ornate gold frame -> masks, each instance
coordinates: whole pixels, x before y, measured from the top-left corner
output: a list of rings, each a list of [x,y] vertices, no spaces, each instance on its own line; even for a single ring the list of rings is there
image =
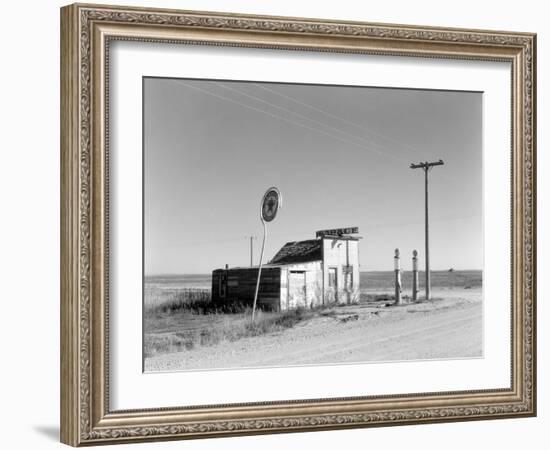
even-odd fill
[[[535,64],[536,38],[534,34],[318,20],[75,4],[61,8],[61,441],[74,446],[152,440],[320,430],[343,428],[527,416],[536,414],[535,299],[536,294],[535,95]],[[512,67],[512,186],[512,355],[511,359],[512,383],[509,389],[302,401],[136,411],[110,411],[108,400],[107,266],[108,186],[108,126],[106,66],[110,41],[117,39],[336,52],[508,61]]]

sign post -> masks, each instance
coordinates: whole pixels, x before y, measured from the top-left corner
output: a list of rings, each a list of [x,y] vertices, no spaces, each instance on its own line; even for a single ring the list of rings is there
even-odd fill
[[[267,190],[262,199],[261,206],[260,217],[263,227],[263,238],[259,263],[257,280],[254,298],[252,314],[252,321],[254,321],[260,282],[263,260],[267,231],[266,223],[274,220],[278,211],[282,206],[282,198],[279,190],[275,187],[272,187]]]

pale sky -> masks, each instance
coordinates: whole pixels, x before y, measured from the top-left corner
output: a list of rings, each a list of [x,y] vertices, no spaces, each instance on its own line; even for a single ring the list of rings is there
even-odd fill
[[[249,235],[256,235],[254,263],[258,262],[262,231],[259,215],[259,203],[266,189],[276,185],[283,195],[283,205],[276,219],[268,225],[268,234],[264,261],[269,260],[285,242],[313,238],[319,229],[358,226],[363,239],[360,244],[360,270],[393,270],[393,251],[398,246],[404,258],[403,269],[409,270],[411,250],[418,249],[420,266],[424,265],[424,173],[409,168],[410,163],[443,159],[445,164],[430,171],[430,260],[432,269],[481,269],[483,260],[482,243],[482,92],[466,92],[201,80],[144,78],[144,239],[145,275],[210,273],[215,267],[249,265]]]

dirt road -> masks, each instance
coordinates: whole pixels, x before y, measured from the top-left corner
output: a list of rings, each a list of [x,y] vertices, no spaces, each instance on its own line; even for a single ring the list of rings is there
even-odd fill
[[[380,305],[364,305],[336,308],[333,314],[314,318],[285,331],[186,351],[155,356],[145,359],[145,371],[162,371],[282,366],[422,359],[482,357],[482,301],[465,298],[450,298],[442,301],[393,307],[384,307]]]

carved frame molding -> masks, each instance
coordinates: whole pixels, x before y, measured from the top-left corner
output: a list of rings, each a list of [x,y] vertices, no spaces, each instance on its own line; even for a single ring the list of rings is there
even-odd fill
[[[536,338],[535,282],[536,273],[535,70],[536,38],[534,34],[330,21],[76,4],[61,9],[61,177],[62,187],[61,200],[61,323],[61,440],[73,446],[133,441],[267,433],[509,417],[532,416],[536,414]],[[132,411],[110,411],[108,405],[108,129],[107,99],[109,44],[114,39],[299,50],[508,61],[512,64],[512,232],[512,385],[510,389],[315,400]]]

